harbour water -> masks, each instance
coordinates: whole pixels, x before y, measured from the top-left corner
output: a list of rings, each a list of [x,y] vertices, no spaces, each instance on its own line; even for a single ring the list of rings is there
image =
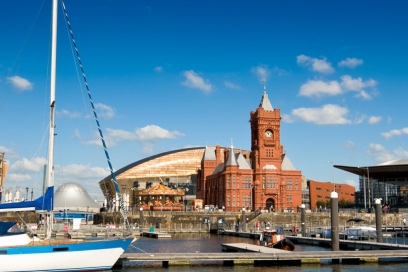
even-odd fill
[[[397,263],[393,262],[387,262],[373,263],[354,265],[332,264],[330,262],[318,264],[295,266],[263,267],[255,267],[251,265],[237,265],[232,267],[228,267],[216,262],[212,263],[207,262],[194,264],[190,266],[171,266],[167,268],[162,268],[162,262],[145,264],[141,263],[129,267],[125,267],[120,270],[110,270],[113,272],[118,272],[125,271],[129,272],[144,271],[193,271],[202,272],[206,271],[223,272],[291,272],[295,271],[308,272],[313,272],[317,269],[322,272],[338,272],[343,271],[370,272],[385,271],[389,272],[396,271],[407,271],[408,261],[406,262]],[[182,234],[173,234],[172,238],[164,239],[159,239],[142,237],[128,248],[127,253],[140,253],[144,254],[173,253],[211,252],[212,253],[221,252],[221,244],[226,243],[240,243],[257,244],[257,241],[253,239],[232,236],[214,235],[201,233],[184,233]],[[295,251],[327,251],[332,248],[326,248],[303,245],[296,245]],[[406,239],[386,241],[393,243],[405,243]]]

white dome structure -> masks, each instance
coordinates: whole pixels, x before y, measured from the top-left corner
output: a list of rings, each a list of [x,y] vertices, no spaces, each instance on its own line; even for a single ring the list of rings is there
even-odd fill
[[[54,199],[55,197],[54,204],[54,211],[67,210],[71,212],[80,212],[99,213],[101,206],[95,201],[91,198],[84,188],[84,187],[76,183],[67,183],[60,186],[55,192]]]

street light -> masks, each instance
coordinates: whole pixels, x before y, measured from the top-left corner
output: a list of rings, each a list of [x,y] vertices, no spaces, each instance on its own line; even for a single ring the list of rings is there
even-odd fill
[[[370,182],[369,171],[369,167],[367,167],[367,180],[368,184],[367,182],[368,188],[368,194],[369,208],[371,208],[371,192],[370,187],[371,189]]]
[[[250,198],[251,196],[250,201],[251,201],[250,204],[250,208],[252,212],[253,208],[253,186],[251,183],[250,187],[250,191],[251,189],[250,194]]]
[[[329,161],[327,162],[332,164],[332,182],[334,186],[334,191],[336,191],[336,186],[334,180],[334,162],[333,161]]]

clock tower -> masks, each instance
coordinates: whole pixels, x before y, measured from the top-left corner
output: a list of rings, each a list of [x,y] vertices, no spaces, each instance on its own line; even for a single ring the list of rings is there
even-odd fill
[[[264,86],[264,92],[258,108],[250,113],[251,135],[251,151],[252,167],[256,173],[263,169],[274,169],[280,172],[282,163],[283,147],[280,142],[280,124],[281,118],[279,109],[273,109],[266,92],[266,88]]]
[[[251,138],[251,155],[252,171],[253,204],[256,209],[265,208],[274,211],[284,211],[282,210],[292,211],[301,204],[301,172],[295,169],[285,154],[283,145],[281,145],[280,136],[280,130],[281,118],[279,109],[274,109],[269,100],[265,85],[261,101],[257,109],[250,112]]]

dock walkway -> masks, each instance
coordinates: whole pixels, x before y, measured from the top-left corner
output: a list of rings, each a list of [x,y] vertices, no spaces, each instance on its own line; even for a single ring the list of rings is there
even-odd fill
[[[121,256],[118,265],[132,266],[132,263],[138,262],[139,266],[141,262],[145,265],[161,262],[163,267],[186,265],[184,266],[206,263],[217,264],[230,266],[237,265],[271,266],[288,265],[295,266],[312,263],[317,264],[323,261],[330,261],[333,263],[356,264],[371,262],[375,262],[386,261],[390,262],[395,261],[403,261],[408,262],[408,250],[373,250],[351,251],[309,251],[305,252],[301,251],[292,251],[292,252],[244,243],[237,243],[233,244],[222,244],[223,251],[241,251],[239,252],[201,253],[156,253],[152,254],[140,253],[126,253]]]

